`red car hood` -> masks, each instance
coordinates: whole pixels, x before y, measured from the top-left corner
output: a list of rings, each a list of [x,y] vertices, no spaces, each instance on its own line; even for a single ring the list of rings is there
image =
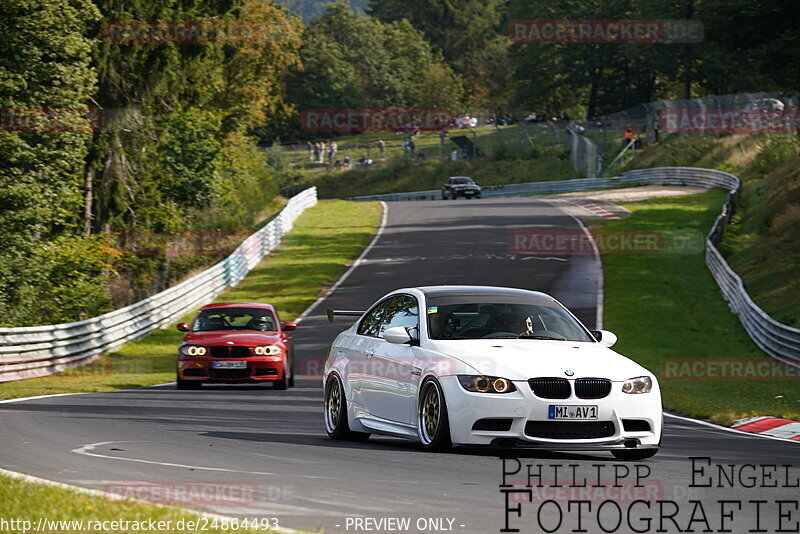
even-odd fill
[[[227,345],[229,341],[238,346],[256,346],[275,343],[281,340],[280,334],[275,332],[239,331],[208,331],[204,332],[191,332],[186,334],[184,338],[184,343],[196,344],[206,346]]]

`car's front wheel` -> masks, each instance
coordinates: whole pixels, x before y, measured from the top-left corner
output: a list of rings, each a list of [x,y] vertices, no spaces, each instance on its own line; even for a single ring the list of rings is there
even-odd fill
[[[425,381],[422,385],[419,399],[417,423],[419,438],[423,448],[430,451],[443,451],[449,449],[452,445],[450,434],[449,420],[445,398],[440,385],[436,380],[431,378]]]
[[[649,448],[647,449],[629,449],[611,450],[612,454],[618,459],[625,460],[641,460],[650,458],[656,455],[659,449],[657,448]]]
[[[336,440],[346,440],[365,441],[370,437],[370,433],[357,432],[351,431],[349,427],[347,412],[347,403],[342,383],[337,375],[331,375],[326,383],[324,407],[324,415],[326,431],[330,438]]]
[[[289,380],[287,376],[288,372],[288,369],[284,369],[282,378],[278,380],[273,382],[273,388],[276,390],[286,390],[289,386]]]

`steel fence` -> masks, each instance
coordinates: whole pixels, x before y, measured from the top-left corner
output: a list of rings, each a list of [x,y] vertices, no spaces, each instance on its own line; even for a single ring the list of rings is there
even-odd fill
[[[74,367],[88,363],[100,355],[168,324],[190,311],[210,302],[224,289],[234,286],[269,253],[277,247],[282,237],[291,229],[298,216],[317,202],[316,188],[310,188],[291,198],[280,214],[258,231],[245,239],[227,258],[208,269],[164,291],[126,307],[90,319],[64,324],[11,328],[0,328],[0,382],[50,375]]]
[[[716,247],[720,241],[735,209],[741,187],[741,180],[733,174],[715,170],[685,167],[663,167],[630,171],[618,177],[545,182],[536,182],[487,187],[483,189],[483,197],[551,194],[602,189],[632,185],[680,185],[723,188],[729,192],[728,199],[706,238],[706,264],[733,312],[737,314],[746,331],[759,347],[772,357],[794,367],[800,368],[800,330],[774,320],[756,304],[747,292],[741,279],[727,263]],[[440,191],[431,190],[418,192],[354,197],[349,200],[375,200],[394,201],[427,200],[440,198]]]

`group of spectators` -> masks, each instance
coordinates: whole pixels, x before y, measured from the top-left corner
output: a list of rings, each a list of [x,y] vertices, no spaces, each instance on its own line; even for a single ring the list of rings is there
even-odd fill
[[[332,165],[336,159],[336,155],[339,147],[335,141],[331,140],[327,144],[321,140],[314,143],[307,141],[307,146],[309,161],[322,164],[325,163],[325,157],[327,154],[329,165]]]
[[[353,159],[349,156],[345,156],[340,159],[337,156],[339,148],[336,142],[332,140],[327,143],[320,141],[315,142],[307,141],[308,160],[314,163],[325,164],[327,159],[327,168],[340,169],[350,169],[353,165]],[[355,162],[355,166],[369,166],[373,164],[373,160],[364,155]],[[377,144],[383,160],[385,151],[385,143],[380,139]]]

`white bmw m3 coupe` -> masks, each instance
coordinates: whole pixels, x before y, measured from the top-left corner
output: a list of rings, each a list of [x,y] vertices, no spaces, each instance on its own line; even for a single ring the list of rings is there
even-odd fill
[[[355,316],[359,320],[338,335],[329,349],[324,371],[324,417],[327,434],[334,439],[365,440],[371,433],[392,435],[419,441],[424,449],[443,450],[453,445],[519,445],[565,451],[609,451],[619,459],[639,460],[655,455],[660,445],[662,432],[662,410],[659,386],[655,376],[637,363],[611,350],[617,336],[608,331],[590,331],[557,300],[541,292],[486,286],[434,286],[400,289],[387,294],[366,311],[327,310],[330,321],[336,316]]]

